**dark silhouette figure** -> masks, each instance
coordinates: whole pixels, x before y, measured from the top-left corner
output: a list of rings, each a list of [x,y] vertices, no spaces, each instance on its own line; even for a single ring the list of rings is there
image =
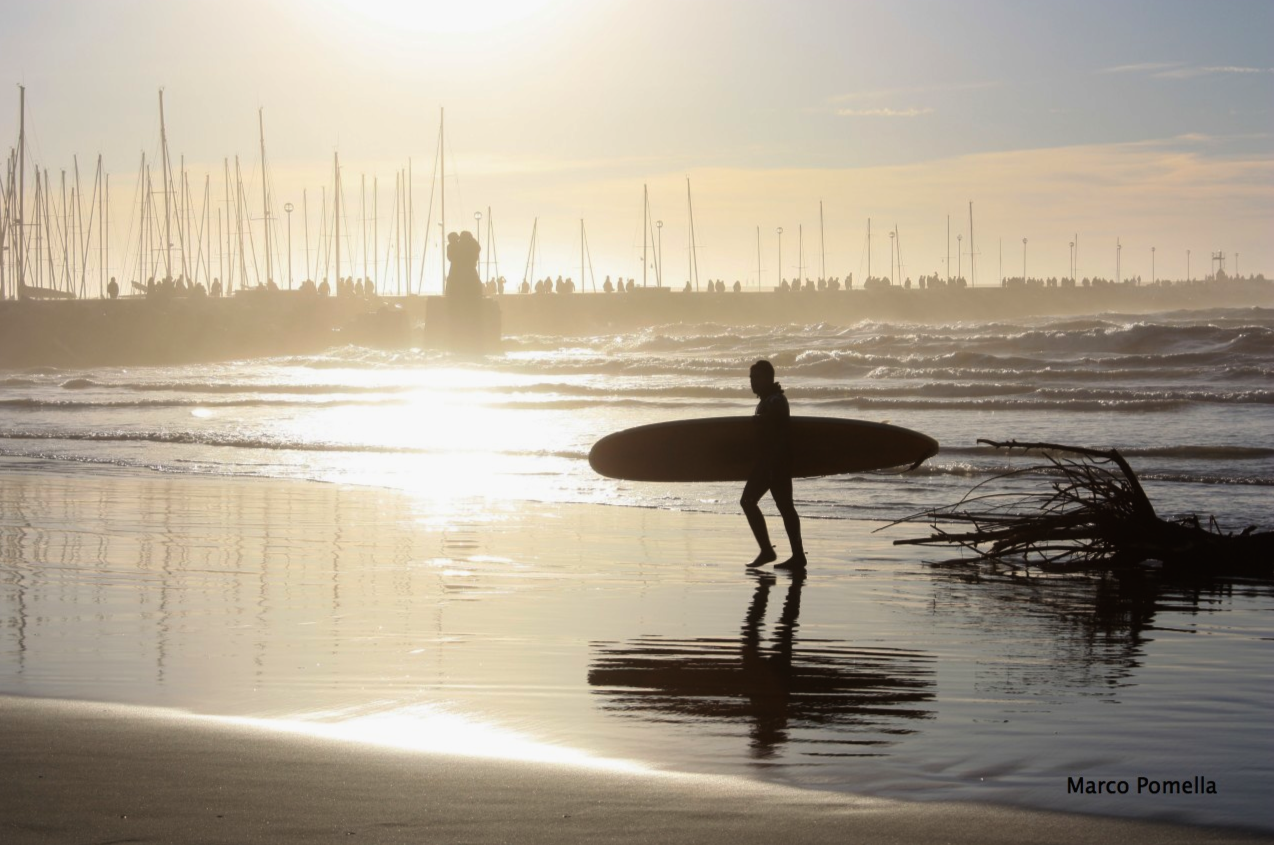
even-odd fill
[[[759,503],[766,492],[770,492],[782,517],[792,550],[792,556],[775,568],[804,569],[807,561],[801,537],[800,520],[793,502],[792,467],[789,405],[780,384],[775,381],[775,370],[769,361],[759,360],[750,368],[751,389],[760,398],[755,413],[758,447],[755,467],[745,486],[740,502],[760,549],[759,554],[749,566],[761,566],[777,559]]]
[[[119,287],[115,277],[111,277],[107,287],[107,292],[110,299],[113,300],[117,299],[119,294]]]

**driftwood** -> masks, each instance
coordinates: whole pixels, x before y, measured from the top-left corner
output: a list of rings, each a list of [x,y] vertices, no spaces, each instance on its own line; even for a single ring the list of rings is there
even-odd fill
[[[1211,516],[1206,528],[1196,516],[1167,520],[1158,516],[1131,467],[1116,450],[1105,451],[1059,444],[977,441],[998,448],[1042,451],[1049,463],[1023,468],[981,483],[955,504],[922,512],[893,523],[927,522],[934,531],[929,537],[895,540],[894,545],[958,546],[975,551],[980,558],[1052,571],[1116,569],[1158,559],[1165,567],[1214,574],[1269,576],[1274,568],[1274,532],[1256,532],[1252,526],[1237,534],[1223,532]],[[1020,493],[982,492],[989,483],[1006,478],[1042,474],[1053,478],[1047,491]]]

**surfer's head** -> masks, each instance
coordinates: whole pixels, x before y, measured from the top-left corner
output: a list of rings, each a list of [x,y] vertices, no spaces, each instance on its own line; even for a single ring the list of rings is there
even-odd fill
[[[750,379],[752,391],[759,396],[769,392],[775,382],[775,371],[773,366],[768,360],[759,360],[750,367]]]

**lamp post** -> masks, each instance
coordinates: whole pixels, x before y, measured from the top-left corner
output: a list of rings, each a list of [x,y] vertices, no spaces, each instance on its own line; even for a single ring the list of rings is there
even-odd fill
[[[778,271],[780,278],[780,287],[782,282],[782,274],[781,253],[782,241],[781,237],[783,232],[783,227],[777,227],[778,243]]]
[[[664,224],[662,220],[656,220],[657,236],[657,248],[656,253],[657,275],[657,279],[660,285],[662,284],[662,229]]]
[[[288,236],[288,289],[292,290],[293,285],[292,270],[291,264],[292,256],[291,229],[290,216],[295,207],[292,202],[286,202],[284,209],[287,214]]]
[[[890,276],[896,278],[894,275],[895,237],[897,232],[892,231],[889,233],[891,246],[891,261]],[[891,278],[889,282],[893,283],[893,278]]]

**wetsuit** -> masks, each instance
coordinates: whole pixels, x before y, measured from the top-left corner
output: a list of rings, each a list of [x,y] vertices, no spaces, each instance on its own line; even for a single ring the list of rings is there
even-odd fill
[[[746,511],[749,505],[756,505],[766,492],[770,492],[785,522],[796,515],[793,500],[790,430],[790,409],[782,388],[775,382],[770,391],[760,398],[754,415],[759,428],[757,462],[744,488],[742,502]]]

